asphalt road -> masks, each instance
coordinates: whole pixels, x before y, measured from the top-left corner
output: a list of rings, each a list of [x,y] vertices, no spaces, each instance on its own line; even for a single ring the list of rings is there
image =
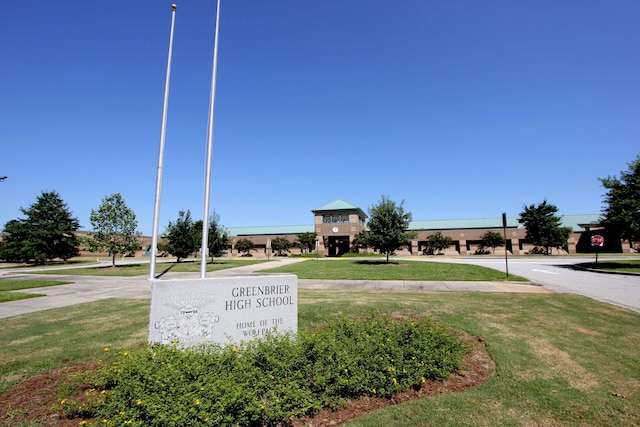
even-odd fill
[[[594,256],[588,257],[537,257],[529,258],[517,257],[508,259],[508,265],[509,273],[522,276],[551,291],[561,293],[575,293],[640,312],[640,275],[607,274],[576,269],[575,265],[586,262],[594,262]],[[471,257],[467,258],[454,258],[438,259],[439,262],[465,263],[484,266],[502,271],[506,271],[504,258],[494,258]],[[617,257],[605,258],[601,256],[598,260],[614,259],[618,260],[626,258]]]

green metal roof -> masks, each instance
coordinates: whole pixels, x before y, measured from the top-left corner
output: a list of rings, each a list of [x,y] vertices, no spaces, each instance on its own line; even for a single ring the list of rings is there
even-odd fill
[[[350,210],[362,210],[356,206],[341,199],[338,199],[334,201],[324,205],[312,210],[312,212],[325,211]]]
[[[409,227],[410,230],[439,230],[462,229],[502,228],[502,220],[501,216],[496,218],[472,219],[433,220],[422,220],[410,222]],[[507,227],[520,227],[516,217],[507,217]]]
[[[312,223],[311,225],[278,226],[265,226],[243,227],[230,227],[226,229],[229,231],[230,236],[240,236],[263,235],[285,235],[298,234],[306,232],[315,232],[314,227]]]
[[[412,221],[409,225],[409,230],[440,230],[463,229],[477,229],[502,228],[502,217],[494,218],[472,219],[434,220]],[[584,231],[583,225],[589,224],[598,225],[600,214],[577,214],[575,215],[563,215],[561,223],[562,227],[570,227],[575,232]],[[518,217],[507,217],[507,227],[514,228],[523,228],[523,225],[518,222]]]
[[[324,205],[312,210],[312,213],[327,212],[350,211],[356,211],[360,217],[367,219],[367,216],[364,211],[360,208],[352,204],[341,199],[338,199],[334,201]]]
[[[567,227],[571,227],[574,232],[585,230],[583,226],[600,226],[600,214],[575,214],[573,215],[566,215],[562,216],[562,226]]]

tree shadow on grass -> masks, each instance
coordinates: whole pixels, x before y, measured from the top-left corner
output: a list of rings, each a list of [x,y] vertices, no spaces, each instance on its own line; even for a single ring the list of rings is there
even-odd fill
[[[603,262],[601,261],[597,263],[593,262],[574,264],[561,264],[555,265],[555,267],[577,271],[588,271],[596,273],[615,274],[640,275],[639,264],[616,262]]]
[[[399,265],[399,262],[395,261],[391,261],[387,262],[383,259],[379,259],[375,260],[359,260],[355,261],[355,264],[366,265],[371,265],[375,266],[384,265]]]

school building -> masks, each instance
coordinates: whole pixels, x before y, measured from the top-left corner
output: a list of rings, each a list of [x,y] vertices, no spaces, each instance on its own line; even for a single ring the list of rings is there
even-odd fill
[[[235,243],[240,239],[250,239],[254,244],[256,249],[251,255],[256,256],[273,256],[273,252],[269,246],[269,242],[277,237],[285,238],[291,242],[295,241],[299,233],[317,233],[318,253],[323,256],[339,256],[350,251],[354,237],[366,228],[367,215],[361,208],[339,199],[312,210],[314,218],[313,224],[294,226],[233,227],[228,229],[231,237],[231,256],[239,255],[235,248]],[[417,237],[407,246],[395,252],[400,256],[422,255],[427,246],[427,237],[439,231],[453,240],[452,245],[443,252],[447,255],[474,255],[481,249],[481,236],[488,231],[494,231],[502,234],[506,231],[506,249],[512,254],[528,254],[535,248],[526,238],[526,230],[516,217],[507,217],[505,228],[501,217],[480,219],[426,220],[411,221],[409,229],[417,232]],[[581,215],[563,215],[561,225],[573,229],[568,244],[568,253],[592,252],[591,235],[604,232],[598,223],[600,214],[583,214]],[[495,249],[495,254],[504,254],[505,246]],[[300,248],[291,248],[291,254],[302,253]],[[619,242],[616,250],[612,247],[609,251],[620,252]],[[623,252],[632,252],[630,247]]]

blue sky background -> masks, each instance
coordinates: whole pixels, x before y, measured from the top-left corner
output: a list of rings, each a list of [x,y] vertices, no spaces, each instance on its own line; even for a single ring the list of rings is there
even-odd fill
[[[405,205],[416,220],[517,216],[523,206],[548,200],[564,214],[600,213],[604,191],[597,178],[619,174],[640,152],[640,2],[634,0],[606,1],[421,0],[379,1],[222,0],[211,202],[226,227],[312,224],[311,209],[340,198],[367,210],[384,194]],[[0,226],[20,216],[42,191],[58,191],[84,229],[90,229],[89,216],[105,196],[119,191],[138,217],[140,232],[151,235],[164,84],[171,15],[171,1],[132,0],[119,2],[25,0],[4,3],[0,40],[0,176],[9,176],[0,186]],[[216,6],[213,0],[178,1],[165,155],[160,231],[184,209],[202,218],[207,119]]]

